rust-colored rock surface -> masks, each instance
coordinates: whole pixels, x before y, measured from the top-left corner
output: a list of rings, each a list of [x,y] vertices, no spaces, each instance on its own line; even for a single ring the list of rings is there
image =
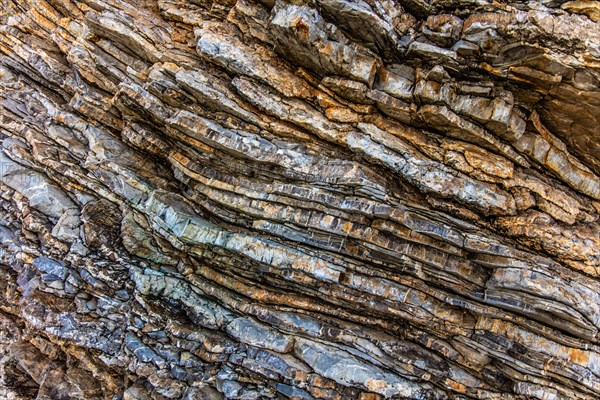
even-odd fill
[[[600,395],[600,11],[597,1],[385,0],[0,0],[0,399],[187,399],[323,399],[328,400],[437,399],[598,399]]]

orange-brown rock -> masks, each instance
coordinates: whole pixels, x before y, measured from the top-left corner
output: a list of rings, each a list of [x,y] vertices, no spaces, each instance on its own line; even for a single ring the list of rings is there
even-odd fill
[[[142,0],[1,0],[0,21],[0,399],[209,399],[381,400],[386,399],[596,399],[600,397],[600,22],[598,2],[541,0],[528,2],[389,0]]]

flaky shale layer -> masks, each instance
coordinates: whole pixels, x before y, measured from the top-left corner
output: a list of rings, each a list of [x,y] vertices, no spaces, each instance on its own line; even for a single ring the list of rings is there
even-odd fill
[[[380,0],[157,0],[1,0],[0,23],[0,397],[10,399],[471,399],[596,399],[600,397],[600,9],[596,1]]]

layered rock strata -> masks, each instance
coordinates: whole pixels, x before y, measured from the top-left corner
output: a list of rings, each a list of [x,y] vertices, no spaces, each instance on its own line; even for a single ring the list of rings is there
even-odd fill
[[[10,399],[499,399],[596,399],[600,394],[600,8],[596,1],[339,0],[2,0],[0,19],[0,275],[0,397]]]

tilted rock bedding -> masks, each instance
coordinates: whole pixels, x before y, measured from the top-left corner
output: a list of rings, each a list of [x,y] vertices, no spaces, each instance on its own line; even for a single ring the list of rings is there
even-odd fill
[[[598,399],[600,392],[600,7],[598,1],[382,0],[2,0],[0,15],[0,397],[8,399],[336,399]]]

